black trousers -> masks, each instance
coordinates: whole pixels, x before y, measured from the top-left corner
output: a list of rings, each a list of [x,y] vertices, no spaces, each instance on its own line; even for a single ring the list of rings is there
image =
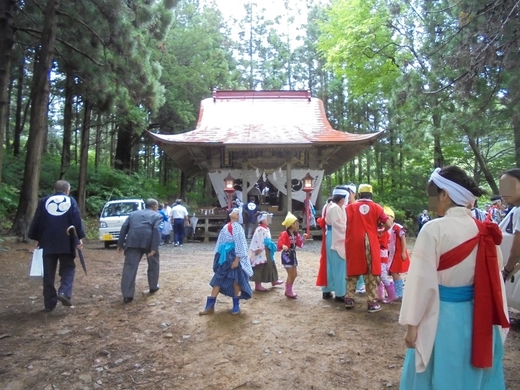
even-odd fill
[[[43,266],[44,270],[43,283],[43,292],[45,309],[54,309],[57,303],[57,293],[61,293],[62,293],[70,299],[72,296],[73,285],[76,265],[75,267],[74,257],[69,253],[67,254],[45,254],[43,257]],[[57,292],[55,286],[55,279],[56,271],[59,263],[60,286]]]

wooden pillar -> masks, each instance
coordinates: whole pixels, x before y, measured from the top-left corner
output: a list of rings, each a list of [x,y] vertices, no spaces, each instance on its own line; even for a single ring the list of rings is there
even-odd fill
[[[315,207],[315,210],[320,212],[320,216],[321,215],[321,211],[323,207],[323,194],[322,190],[323,186],[322,184],[317,190],[318,190]],[[323,185],[323,181],[322,179],[322,183]]]
[[[250,190],[250,189],[247,184],[247,182],[245,176],[245,172],[247,169],[247,165],[248,164],[244,163],[242,165],[242,181],[243,185],[242,186],[242,201],[245,206],[248,202],[248,193]]]
[[[286,178],[287,194],[287,206],[286,211],[288,212],[292,212],[292,163],[288,163],[287,166],[286,172],[287,172]]]

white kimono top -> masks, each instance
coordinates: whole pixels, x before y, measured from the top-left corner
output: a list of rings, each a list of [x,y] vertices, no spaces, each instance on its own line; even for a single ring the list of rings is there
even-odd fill
[[[259,225],[256,229],[252,238],[251,243],[249,249],[249,255],[253,268],[257,265],[266,263],[268,260],[266,254],[265,246],[264,242],[265,238],[271,239],[270,228]],[[253,252],[259,249],[263,249],[257,256]]]
[[[478,244],[464,261],[453,267],[442,271],[437,271],[441,255],[477,235],[478,229],[469,209],[462,207],[453,207],[448,210],[443,218],[437,218],[426,223],[420,231],[412,253],[409,271],[406,278],[405,290],[400,314],[399,323],[405,325],[418,326],[418,333],[416,343],[415,366],[417,372],[424,372],[431,356],[435,339],[440,307],[439,284],[450,287],[459,287],[473,284]],[[500,274],[504,307],[504,312],[509,319],[503,281]],[[502,255],[499,247],[497,247],[497,255],[499,263],[499,269],[502,269]],[[506,333],[505,329],[502,336],[504,340]]]
[[[332,226],[332,242],[331,249],[335,250],[339,255],[342,259],[346,260],[345,245],[346,221],[346,215],[345,208],[340,206],[334,202],[330,202],[327,208],[325,219],[326,224]]]

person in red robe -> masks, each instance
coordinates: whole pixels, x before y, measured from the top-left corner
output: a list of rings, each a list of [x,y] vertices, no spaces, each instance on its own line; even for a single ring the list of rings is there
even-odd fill
[[[350,309],[355,306],[354,298],[357,279],[363,274],[368,300],[368,313],[380,311],[381,307],[378,302],[377,287],[380,281],[381,269],[380,248],[378,238],[378,226],[382,224],[387,231],[391,226],[388,216],[384,212],[383,207],[373,201],[372,185],[367,184],[360,184],[358,191],[359,199],[346,207],[347,219],[347,226],[345,243],[346,247],[347,279],[347,294],[345,298],[345,308]]]

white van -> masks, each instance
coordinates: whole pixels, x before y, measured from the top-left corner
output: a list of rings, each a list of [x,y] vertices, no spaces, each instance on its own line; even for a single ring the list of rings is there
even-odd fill
[[[121,200],[116,200],[108,201],[104,206],[100,215],[99,222],[99,239],[104,242],[105,248],[109,248],[110,244],[116,244],[119,237],[121,227],[130,213],[137,210],[141,210],[145,208],[145,202],[141,199],[125,199]]]

